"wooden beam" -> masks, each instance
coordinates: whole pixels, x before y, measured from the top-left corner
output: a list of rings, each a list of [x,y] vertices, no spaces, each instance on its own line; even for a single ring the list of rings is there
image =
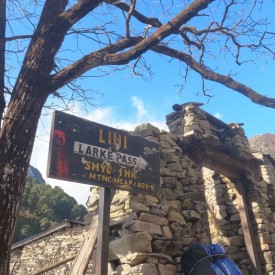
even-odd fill
[[[100,189],[99,208],[99,214],[98,216],[99,224],[97,242],[97,246],[96,269],[96,275],[107,275],[108,271],[108,260],[109,244],[110,212],[110,208],[111,200],[110,202],[111,194],[111,189],[109,188],[105,188],[101,187]]]
[[[96,213],[92,219],[89,229],[80,249],[72,266],[69,274],[72,275],[84,275],[88,267],[89,262],[95,247],[97,237],[98,225],[98,216]]]
[[[242,182],[240,183],[236,183],[237,195],[237,200],[239,208],[240,217],[244,235],[244,239],[247,250],[251,264],[251,274],[254,275],[262,275],[262,271],[256,244],[253,230],[249,215],[248,207],[247,203],[245,199],[245,195],[243,186]]]
[[[67,263],[68,262],[73,260],[74,258],[75,260],[76,255],[72,255],[72,256],[67,257],[63,259],[52,264],[40,269],[27,274],[25,275],[39,275],[56,268],[62,265]],[[12,274],[11,272],[10,274]]]
[[[182,149],[184,154],[188,155],[191,159],[203,166],[215,171],[218,173],[228,177],[233,178],[240,174],[249,174],[261,165],[262,161],[257,159],[251,154],[243,155],[235,149],[224,144],[219,143],[218,141],[210,137],[200,140],[201,139],[196,140],[191,136],[184,137],[180,136],[176,136],[176,141],[179,147]]]
[[[97,238],[98,228],[99,223],[98,218],[98,214],[95,214],[93,218],[88,232],[85,239],[84,240],[76,258],[71,269],[69,274],[72,275],[84,275],[88,267],[89,262],[95,247],[96,242]],[[116,190],[115,189],[111,189],[110,201],[111,201],[114,195]]]

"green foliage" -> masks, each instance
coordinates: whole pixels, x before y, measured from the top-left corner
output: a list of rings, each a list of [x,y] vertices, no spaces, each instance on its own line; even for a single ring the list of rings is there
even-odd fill
[[[13,240],[15,242],[21,240],[38,233],[48,228],[53,225],[68,219],[76,221],[83,221],[83,217],[87,214],[86,208],[82,205],[77,204],[76,200],[68,195],[59,187],[52,188],[50,185],[37,183],[32,179],[27,181],[23,197],[21,203]]]

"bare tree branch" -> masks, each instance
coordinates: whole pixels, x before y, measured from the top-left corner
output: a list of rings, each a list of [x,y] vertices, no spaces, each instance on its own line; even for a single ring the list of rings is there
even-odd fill
[[[147,17],[135,10],[133,10],[132,15],[133,16],[142,23],[158,28],[162,26],[162,23],[160,22],[158,18],[151,18]],[[111,4],[121,9],[122,11],[129,12],[130,8],[125,2],[121,2],[116,0],[105,0],[104,2],[108,3],[106,4]]]
[[[132,46],[142,40],[142,37],[133,37],[128,39],[122,39],[116,43],[108,46],[100,50],[93,52],[90,54],[85,56],[79,60],[67,67],[55,74],[51,78],[51,91],[54,91],[62,87],[67,84],[76,79],[83,74],[93,68],[103,65],[110,65],[106,58],[109,54],[113,53],[118,52],[131,46]]]
[[[109,46],[107,51],[105,50],[104,49],[90,54],[84,57],[70,66],[66,68],[59,73],[52,77],[51,85],[52,91],[53,91],[61,87],[61,83],[66,84],[77,77],[91,69],[101,65],[117,65],[126,64],[133,60],[137,58],[142,54],[168,36],[193,17],[197,15],[199,11],[207,7],[213,0],[197,0],[180,13],[177,16],[161,27],[151,35],[143,39],[135,38],[133,46],[130,50],[118,54],[110,52],[108,50],[113,49],[114,51],[118,45],[118,49],[113,52],[118,52],[118,51],[126,48],[125,41],[127,45],[129,41],[133,44],[133,40],[126,40],[122,40],[120,44],[116,44]],[[130,47],[129,43],[127,47]],[[62,77],[63,81],[60,81]],[[139,43],[135,42],[139,41]]]
[[[126,64],[130,61],[135,59],[148,50],[170,35],[178,31],[180,27],[198,14],[202,10],[206,8],[210,3],[215,0],[197,0],[191,4],[181,12],[175,17],[165,24],[163,25],[151,35],[142,40],[142,41],[133,47],[128,51],[123,53],[117,54],[111,54],[106,57],[107,61],[106,63],[112,65],[117,65]]]
[[[155,46],[151,49],[154,51],[182,61],[187,64],[191,68],[198,73],[205,79],[217,82],[229,88],[234,90],[252,100],[252,102],[268,107],[275,108],[275,98],[270,98],[260,94],[255,91],[247,86],[241,83],[236,81],[229,76],[222,75],[212,71],[201,64],[195,60],[194,60],[192,56],[182,52],[160,45]]]
[[[32,35],[19,35],[15,36],[7,37],[5,39],[6,42],[22,39],[28,39],[32,38]]]
[[[133,12],[134,12],[136,4],[136,0],[131,0],[131,5],[129,10],[128,13],[125,23],[126,23],[126,38],[130,38],[130,20]]]
[[[68,24],[72,26],[73,25],[88,14],[88,13],[92,11],[100,5],[103,1],[104,0],[78,0],[77,3],[67,10],[63,12],[60,16],[61,17],[66,21],[68,22]]]

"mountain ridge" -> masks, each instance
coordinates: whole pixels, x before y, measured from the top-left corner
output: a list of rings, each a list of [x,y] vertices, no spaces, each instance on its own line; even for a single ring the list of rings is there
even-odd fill
[[[45,184],[46,183],[44,178],[43,177],[41,173],[38,169],[31,165],[29,165],[28,172],[28,177],[34,179],[37,183],[41,184]]]
[[[275,160],[275,134],[267,133],[266,134],[258,135],[255,136],[249,139],[249,143],[252,150],[252,151],[259,152],[265,154],[270,154]]]

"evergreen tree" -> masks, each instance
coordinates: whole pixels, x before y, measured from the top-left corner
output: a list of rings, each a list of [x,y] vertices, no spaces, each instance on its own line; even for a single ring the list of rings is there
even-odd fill
[[[82,221],[87,212],[86,208],[82,205],[79,205],[76,200],[68,195],[59,187],[52,187],[47,184],[41,184],[30,178],[27,182],[20,208],[15,230],[13,241],[16,242],[36,234],[50,227],[67,219],[78,221]]]

